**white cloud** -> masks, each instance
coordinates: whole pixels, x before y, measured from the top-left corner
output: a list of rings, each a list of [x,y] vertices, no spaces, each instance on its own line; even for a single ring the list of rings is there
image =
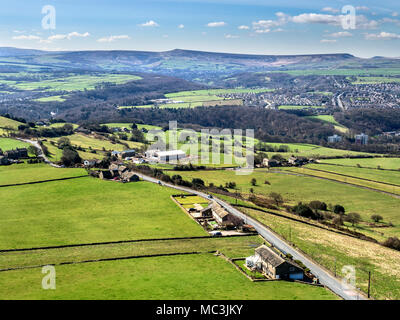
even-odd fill
[[[225,38],[230,39],[235,39],[240,37],[236,35],[227,34],[226,33]]]
[[[339,38],[340,37],[352,37],[353,35],[352,33],[345,31],[341,32],[338,32],[330,34],[331,37]]]
[[[271,32],[271,29],[274,28],[281,26],[287,23],[289,16],[281,12],[277,12],[276,15],[278,19],[276,20],[261,20],[252,23],[253,29],[256,33],[266,33]]]
[[[365,39],[368,40],[387,40],[400,39],[400,34],[391,33],[385,32],[379,32],[381,33],[373,34],[365,34]]]
[[[86,37],[90,36],[90,33],[87,32],[83,33],[73,32],[71,32],[67,34],[58,34],[50,36],[47,39],[48,41],[61,40],[67,39],[70,40],[74,37]]]
[[[337,13],[340,11],[337,9],[335,9],[331,7],[326,7],[320,10],[323,12]]]
[[[325,24],[337,26],[341,26],[343,21],[347,18],[345,15],[333,15],[313,13],[306,13],[291,17],[290,20],[295,23],[299,23],[304,24],[308,23],[313,24]],[[374,29],[378,27],[379,23],[375,20],[369,20],[363,15],[356,15],[356,29]]]
[[[178,25],[179,30],[180,29],[183,29],[185,26],[182,24]]]
[[[365,6],[358,6],[357,5],[356,10],[361,11],[368,11],[371,9]]]
[[[159,24],[152,20],[149,21],[144,23],[139,26],[146,27],[158,27],[159,25]]]
[[[116,40],[125,39],[129,39],[131,38],[127,35],[112,35],[112,36],[100,38],[96,41],[101,42],[112,42]]]
[[[240,30],[246,30],[250,29],[250,27],[246,25],[242,25],[237,28]]]
[[[399,13],[398,12],[394,12],[391,14],[394,18],[395,17],[399,16]]]
[[[329,39],[323,39],[319,41],[322,43],[333,43],[337,42],[337,40]]]
[[[82,34],[77,32],[72,32],[68,34],[67,37],[69,40],[73,37],[86,37],[90,36],[89,32],[86,32]]]
[[[13,36],[12,39],[15,40],[38,40],[42,39],[38,36],[32,35],[22,35],[18,36]]]
[[[222,27],[228,25],[224,22],[211,22],[207,24],[207,27]]]

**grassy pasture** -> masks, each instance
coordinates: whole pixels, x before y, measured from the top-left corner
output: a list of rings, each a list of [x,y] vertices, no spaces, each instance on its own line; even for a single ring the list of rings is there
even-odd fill
[[[87,149],[90,147],[93,149],[102,150],[103,146],[106,150],[113,150],[122,151],[127,148],[126,147],[120,144],[114,143],[109,140],[105,139],[101,139],[94,137],[82,134],[77,133],[72,135],[66,136],[70,141],[72,145],[81,147]],[[47,140],[58,142],[56,141],[60,138],[50,138]]]
[[[2,188],[0,195],[0,201],[2,205],[0,243],[0,248],[17,248],[95,242],[150,238],[177,237],[205,235],[205,231],[182,212],[169,197],[175,191],[146,182],[130,183],[125,184],[86,177],[78,179]]]
[[[63,96],[59,95],[55,95],[57,96],[44,97],[36,99],[34,99],[34,101],[43,102],[63,102],[67,99],[63,98]]]
[[[396,83],[400,82],[400,78],[388,77],[357,77],[357,80],[352,82],[352,84],[358,85],[363,84],[372,84],[391,83]]]
[[[55,168],[48,165],[42,163],[38,164],[29,164],[26,163],[22,164],[15,164],[8,166],[0,166],[0,185],[16,184],[55,179],[80,176],[87,174],[85,170],[83,169]]]
[[[346,133],[348,130],[348,128],[347,128],[336,121],[332,115],[319,115],[315,116],[310,116],[306,118],[318,120],[324,122],[329,123],[334,125],[335,129],[341,132]]]
[[[313,300],[338,298],[325,289],[301,284],[280,281],[255,283],[250,281],[230,264],[224,260],[211,254],[145,258],[126,260],[69,265],[57,267],[57,290],[43,290],[40,285],[43,275],[40,268],[5,272],[0,274],[0,297],[11,299],[171,299],[242,299],[308,299]]]
[[[346,265],[351,265],[356,267],[356,286],[367,292],[368,271],[372,271],[372,278],[371,291],[372,297],[379,299],[400,299],[400,275],[398,266],[400,262],[400,252],[386,248],[381,245],[337,234],[330,231],[320,229],[297,222],[274,216],[258,211],[250,209],[242,209],[247,213],[289,240],[310,256],[317,262],[334,272],[336,259],[336,271],[339,276],[343,276],[342,267]]]
[[[310,164],[305,167],[311,168],[328,171],[330,172],[348,175],[366,179],[374,180],[383,182],[388,183],[400,185],[400,171],[398,172],[371,169],[354,167],[347,167],[330,165],[316,164]]]
[[[26,148],[30,146],[30,144],[25,142],[14,139],[8,138],[0,138],[0,149],[4,151],[19,148]]]
[[[194,178],[201,178],[207,185],[213,183],[217,186],[230,182],[235,182],[237,186],[237,190],[242,193],[250,194],[250,188],[253,188],[255,194],[268,195],[272,192],[280,193],[286,202],[293,205],[299,202],[307,203],[314,200],[323,201],[328,204],[340,204],[344,206],[347,212],[356,212],[360,214],[365,221],[370,221],[371,214],[379,214],[383,216],[385,222],[392,222],[394,227],[381,229],[385,236],[400,236],[400,217],[398,213],[399,199],[381,193],[344,184],[333,181],[329,181],[311,177],[291,175],[287,174],[270,172],[265,169],[256,169],[251,175],[236,175],[234,171],[201,171],[187,172],[169,171],[168,175],[180,174],[186,180],[190,181]],[[256,186],[252,186],[251,182],[251,178],[255,178],[257,182]],[[270,185],[264,183],[267,179]]]
[[[384,158],[379,157],[375,158],[353,159],[325,159],[320,161],[324,163],[336,164],[340,165],[347,166],[357,167],[357,165],[367,168],[377,168],[379,165],[383,169],[400,170],[400,158]]]
[[[81,91],[85,89],[90,90],[95,88],[95,86],[105,82],[110,83],[118,84],[122,84],[131,81],[139,80],[142,78],[134,75],[120,74],[107,74],[85,75],[75,75],[71,74],[71,76],[60,78],[51,79],[34,82],[30,81],[22,82],[17,82],[11,86],[17,89],[24,90],[32,90],[55,91]],[[0,83],[4,82],[4,80],[0,80]]]
[[[330,75],[353,76],[366,75],[377,76],[391,76],[400,75],[400,68],[375,68],[367,69],[369,68],[360,69],[354,68],[356,69],[342,69],[316,69],[294,70],[276,71],[272,71],[272,73],[285,73],[296,76],[307,75]]]
[[[286,170],[297,173],[310,175],[329,179],[336,180],[334,181],[349,183],[361,186],[369,187],[375,189],[400,195],[400,184],[397,186],[393,186],[378,182],[362,180],[365,179],[372,179],[374,176],[374,174],[368,175],[372,178],[367,178],[359,179],[359,177],[354,178],[354,177],[341,176],[339,172],[330,171],[329,168],[317,168],[325,171],[318,171],[307,169],[313,167],[303,167],[301,168],[291,168]],[[350,171],[348,175],[354,176]],[[400,181],[398,175],[397,177],[397,181]],[[388,179],[387,174],[384,178]],[[393,182],[396,183],[396,181]]]
[[[19,125],[22,125],[23,123],[16,121],[5,117],[1,117],[0,115],[0,127],[8,127],[13,129],[17,129]]]
[[[243,237],[209,237],[193,239],[158,240],[121,243],[101,244],[97,245],[74,247],[66,247],[50,249],[40,249],[32,251],[12,252],[6,252],[0,253],[0,269],[23,267],[29,267],[41,265],[52,264],[56,265],[61,263],[126,257],[147,255],[193,252],[207,252],[219,250],[229,257],[239,257],[252,255],[257,247],[263,243],[263,239],[258,236],[247,236]]]

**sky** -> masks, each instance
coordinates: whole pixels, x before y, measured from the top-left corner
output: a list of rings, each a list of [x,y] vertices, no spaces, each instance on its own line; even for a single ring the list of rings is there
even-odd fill
[[[0,18],[0,47],[6,46],[47,50],[130,50],[163,51],[179,49],[256,54],[293,54],[348,53],[361,57],[383,56],[400,57],[400,0],[337,0],[333,1],[317,0],[143,0],[45,0],[25,0],[11,1],[0,0],[1,7]]]

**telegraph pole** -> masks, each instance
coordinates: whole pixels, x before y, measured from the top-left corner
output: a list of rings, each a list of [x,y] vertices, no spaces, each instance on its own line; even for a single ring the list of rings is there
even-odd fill
[[[369,271],[368,274],[369,274],[368,277],[368,298],[370,298],[370,289],[371,275],[371,271]]]

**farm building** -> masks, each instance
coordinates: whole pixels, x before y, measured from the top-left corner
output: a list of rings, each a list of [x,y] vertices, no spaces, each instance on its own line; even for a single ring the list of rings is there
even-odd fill
[[[113,174],[112,172],[107,170],[108,171],[100,171],[99,175],[100,179],[111,179],[113,178]]]
[[[216,202],[213,202],[212,207],[212,213],[213,217],[218,223],[222,225],[228,223],[229,221],[229,219],[230,213],[226,211],[223,207]]]
[[[154,160],[164,162],[174,161],[182,159],[186,157],[186,153],[180,150],[161,151],[152,149],[153,150],[147,150],[145,153],[146,158],[154,158]]]
[[[18,148],[14,150],[9,150],[4,152],[4,156],[10,159],[14,159],[27,158],[28,156],[28,152],[26,148]]]
[[[368,144],[368,140],[369,136],[363,133],[362,133],[358,135],[355,135],[355,143],[358,144],[362,145],[366,145]]]
[[[300,267],[293,263],[284,259],[280,255],[270,248],[265,245],[262,245],[255,250],[255,255],[250,257],[246,258],[246,266],[252,269],[255,269],[265,274],[271,278],[276,279],[303,280],[304,275],[304,271]]]
[[[186,157],[186,153],[180,150],[172,150],[170,151],[161,151],[156,153],[156,157],[157,157],[159,161],[166,162],[168,162],[172,160],[178,160]]]
[[[122,173],[121,177],[124,182],[135,182],[139,181],[139,176],[132,172],[126,171]]]
[[[132,149],[128,150],[125,150],[119,153],[118,156],[120,159],[124,159],[128,157],[132,157],[135,156],[136,152],[136,150]]]
[[[9,165],[10,163],[10,162],[7,157],[1,156],[0,154],[0,165]]]
[[[306,163],[307,163],[307,159],[303,158],[300,158],[292,156],[290,158],[289,156],[288,162],[289,164],[297,166],[300,166]]]
[[[264,158],[263,161],[263,166],[268,167],[278,167],[280,164],[280,162],[276,160],[272,159]]]

